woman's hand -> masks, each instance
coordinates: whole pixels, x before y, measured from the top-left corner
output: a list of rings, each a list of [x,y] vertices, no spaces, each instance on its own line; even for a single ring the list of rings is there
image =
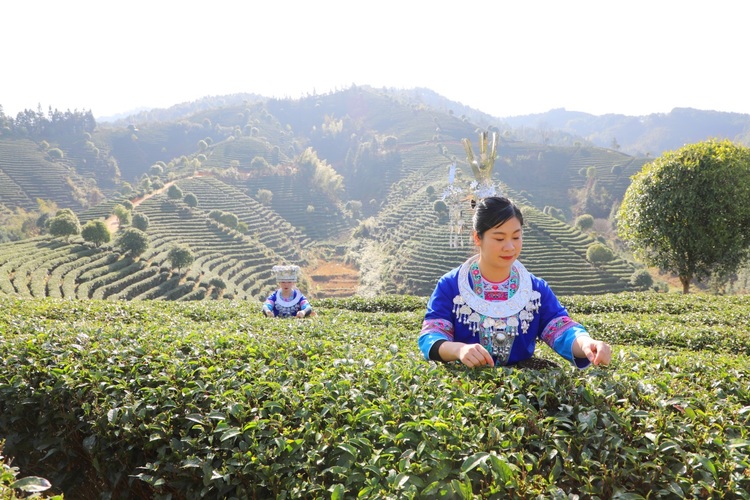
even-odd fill
[[[459,360],[465,365],[469,367],[494,366],[494,361],[488,350],[479,344],[465,344],[459,351]]]
[[[305,316],[305,312],[302,310],[301,310],[297,312],[296,315],[297,318],[304,318]]]
[[[579,358],[586,357],[593,365],[608,365],[611,360],[611,349],[610,345],[604,342],[593,339],[587,336],[580,336],[575,339],[573,346],[573,352],[574,356]]]
[[[264,309],[264,314],[268,317],[273,317],[273,312],[267,309]]]
[[[494,366],[494,360],[487,350],[481,344],[467,344],[459,342],[445,342],[439,346],[439,352],[440,356],[443,361],[451,361],[458,360],[465,365],[471,368],[485,366]]]

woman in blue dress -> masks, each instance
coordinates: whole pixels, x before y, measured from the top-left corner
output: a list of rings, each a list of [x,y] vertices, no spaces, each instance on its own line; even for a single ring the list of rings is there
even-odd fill
[[[295,265],[289,265],[287,266],[273,266],[272,271],[276,277],[279,288],[270,295],[265,301],[262,307],[263,313],[269,317],[295,317],[302,318],[315,315],[311,305],[307,299],[296,286],[297,278],[299,267]]]
[[[441,277],[429,301],[418,343],[425,359],[446,362],[458,360],[468,367],[522,365],[533,357],[537,339],[541,339],[562,357],[580,369],[591,365],[607,365],[611,359],[611,348],[607,343],[591,338],[583,326],[572,320],[546,282],[528,272],[518,260],[523,240],[523,217],[519,208],[506,197],[491,196],[482,199],[476,204],[473,220],[473,240],[479,252],[460,266]]]

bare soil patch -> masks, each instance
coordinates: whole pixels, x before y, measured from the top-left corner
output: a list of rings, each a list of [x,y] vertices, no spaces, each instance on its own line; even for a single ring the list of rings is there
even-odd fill
[[[355,295],[359,284],[359,270],[354,266],[337,261],[319,261],[305,271],[310,278],[310,283],[311,289],[305,293],[311,297],[321,298],[340,297],[347,297]]]

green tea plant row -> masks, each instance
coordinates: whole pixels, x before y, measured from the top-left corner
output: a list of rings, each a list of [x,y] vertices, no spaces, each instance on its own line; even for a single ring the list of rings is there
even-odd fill
[[[263,139],[252,137],[232,137],[232,138],[213,144],[211,148],[211,153],[204,164],[205,167],[209,167],[225,168],[231,165],[233,161],[237,161],[242,169],[248,169],[252,160],[256,157],[262,157],[272,164],[271,151],[267,137]],[[279,162],[290,162],[283,147],[279,147]],[[280,136],[270,139],[274,140],[274,144],[283,144],[283,140]],[[256,127],[262,127],[264,135],[268,133],[270,129],[259,124]]]
[[[280,176],[252,177],[237,184],[238,188],[247,191],[249,195],[255,195],[259,189],[267,189],[273,193],[271,208],[303,234],[315,241],[334,240],[345,234],[351,229],[350,222],[345,219],[336,203],[311,185],[309,180],[304,176]]]
[[[243,236],[208,218],[202,210],[185,210],[173,211],[165,210],[163,195],[145,201],[138,208],[149,216],[151,223],[149,230],[161,243],[150,248],[151,255],[159,254],[164,256],[172,245],[179,243],[189,246],[196,256],[196,261],[191,268],[193,273],[201,273],[212,270],[220,262],[228,258],[232,260],[247,273],[242,276],[222,276],[231,288],[232,293],[242,294],[239,298],[256,297],[273,283],[264,274],[261,278],[259,273],[270,268],[283,258],[276,256],[275,252],[252,237]]]
[[[138,209],[149,217],[149,250],[138,259],[120,255],[111,245],[95,249],[74,238],[70,244],[63,240],[41,237],[21,242],[0,245],[0,291],[7,294],[28,297],[52,297],[94,299],[138,299],[142,295],[151,298],[193,300],[216,296],[218,292],[208,294],[211,278],[220,278],[227,287],[222,293],[232,297],[257,299],[266,294],[274,284],[269,268],[284,259],[254,237],[241,235],[210,219],[202,211],[176,207],[166,202],[164,194],[142,202]],[[168,253],[174,244],[187,244],[195,253],[196,261],[180,280],[171,280],[173,272],[168,262]]]
[[[301,262],[301,248],[309,245],[311,241],[291,224],[276,213],[233,186],[212,178],[202,177],[198,178],[181,180],[178,184],[184,192],[193,192],[199,200],[199,208],[207,214],[214,210],[219,210],[235,214],[262,243],[290,262]]]
[[[0,145],[0,168],[5,175],[12,180],[12,185],[17,185],[22,189],[24,198],[30,201],[19,205],[28,210],[36,209],[36,199],[52,200],[60,206],[73,207],[81,206],[71,197],[69,190],[65,188],[71,174],[64,165],[47,160],[37,144],[30,140],[10,140],[2,139]],[[35,168],[28,168],[31,164]]]
[[[609,149],[599,148],[588,148],[584,150],[579,149],[576,155],[571,158],[569,171],[571,177],[580,176],[579,171],[592,166],[596,168],[596,178],[608,185],[611,193],[616,197],[622,196],[630,183],[630,177],[642,169],[647,160],[642,158],[635,158]],[[619,168],[620,172],[613,171],[613,167]],[[585,157],[582,152],[586,152]]]
[[[423,361],[416,345],[425,299],[401,296],[321,300],[316,320],[272,321],[260,317],[252,304],[232,301],[178,302],[69,300],[0,298],[0,426],[5,432],[5,452],[25,475],[46,477],[57,491],[75,498],[105,495],[115,498],[573,498],[750,498],[750,391],[746,382],[750,372],[750,303],[740,298],[625,293],[614,295],[563,297],[572,315],[614,346],[613,364],[605,368],[573,369],[541,345],[538,356],[559,360],[561,367],[542,371],[506,368],[478,370]],[[687,346],[680,323],[691,327],[686,336],[699,342]],[[732,343],[726,341],[735,320]]]
[[[35,206],[32,202],[19,186],[2,170],[0,170],[0,203],[2,203],[8,207],[13,207],[17,206],[29,208]]]
[[[439,195],[428,196],[425,186],[413,193],[392,200],[402,200],[385,209],[380,217],[376,235],[389,259],[388,268],[384,274],[391,278],[385,289],[390,293],[411,293],[419,295],[430,295],[437,280],[441,275],[462,262],[472,253],[474,247],[469,238],[470,228],[465,226],[462,237],[465,246],[456,248],[449,247],[448,224],[440,220],[433,207],[434,199],[439,199]],[[618,258],[605,266],[595,267],[585,260],[586,250],[593,239],[574,228],[529,206],[525,206],[527,227],[524,236],[524,248],[521,259],[529,270],[547,281],[560,294],[586,293],[590,294],[619,292],[633,289],[628,281],[634,270],[631,265]],[[445,185],[443,181],[431,184],[439,194]]]

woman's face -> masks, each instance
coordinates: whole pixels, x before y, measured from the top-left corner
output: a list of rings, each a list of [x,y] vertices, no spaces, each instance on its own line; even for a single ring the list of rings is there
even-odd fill
[[[512,217],[507,221],[484,232],[481,239],[474,233],[475,242],[479,248],[480,260],[486,268],[509,273],[512,265],[518,257],[522,248],[522,240],[523,232],[521,223],[516,217]]]
[[[295,285],[295,282],[291,281],[279,281],[278,284],[280,288],[286,296],[291,290],[292,291]]]

